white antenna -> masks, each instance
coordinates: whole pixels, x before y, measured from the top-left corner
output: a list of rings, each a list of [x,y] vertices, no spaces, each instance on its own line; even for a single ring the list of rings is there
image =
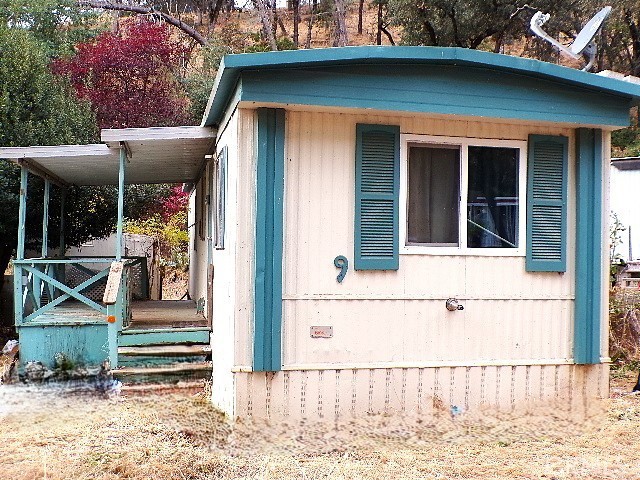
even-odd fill
[[[567,46],[563,45],[546,33],[541,27],[549,20],[550,16],[539,11],[532,16],[530,23],[530,28],[536,35],[550,43],[562,53],[570,58],[578,60],[584,57],[588,62],[582,71],[589,71],[594,65],[596,57],[597,49],[594,38],[600,30],[603,23],[611,13],[612,7],[608,5],[599,11],[582,29],[571,44]]]

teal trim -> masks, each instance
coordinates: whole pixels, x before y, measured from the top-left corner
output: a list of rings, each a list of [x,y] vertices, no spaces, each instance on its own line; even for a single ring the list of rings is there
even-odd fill
[[[259,108],[258,113],[257,179],[256,204],[256,232],[254,332],[253,371],[281,371],[282,276],[283,248],[283,222],[285,111],[281,109],[267,109]]]
[[[49,211],[50,191],[51,183],[46,177],[44,180],[43,211],[42,236],[41,256],[45,258],[48,254],[48,231]]]
[[[26,228],[26,212],[28,188],[28,171],[23,165],[21,168],[21,174],[19,198],[18,239],[17,243],[16,258],[18,260],[24,259]]]
[[[337,74],[343,74],[347,65],[357,70],[370,66],[378,66],[380,76],[391,75],[385,86],[386,90],[382,96],[369,92],[369,98],[378,99],[376,107],[366,106],[365,102],[353,102],[351,106],[358,108],[381,108],[385,110],[392,110],[385,101],[387,95],[394,97],[397,89],[395,72],[399,67],[423,66],[422,71],[436,73],[444,66],[454,67],[457,76],[462,79],[475,72],[481,72],[473,77],[477,84],[468,82],[472,90],[477,87],[483,89],[487,77],[508,78],[511,86],[513,81],[519,79],[537,89],[537,80],[542,80],[541,85],[551,85],[551,91],[560,89],[569,95],[572,91],[589,97],[598,104],[598,109],[608,106],[602,99],[609,97],[609,106],[603,110],[616,109],[616,114],[608,116],[615,126],[628,126],[628,114],[626,120],[621,118],[621,105],[639,104],[640,98],[640,86],[620,80],[597,75],[540,61],[461,48],[361,46],[353,47],[228,55],[222,60],[202,124],[208,126],[219,126],[240,85],[241,101],[249,98],[245,90],[249,87],[245,73],[252,71],[259,73],[261,80],[267,71],[284,74],[285,80],[297,70],[308,70],[305,83],[284,82],[280,87],[281,103],[295,103],[284,99],[299,96],[299,90],[307,87],[317,92],[307,96],[307,100],[319,105],[327,105],[334,92],[325,87],[315,90],[317,80],[322,86],[323,71],[334,69]],[[543,106],[531,105],[523,108],[537,108],[548,111],[550,116],[561,106],[557,104],[543,99]],[[503,103],[500,97],[502,90],[498,82],[491,99],[485,99],[484,103]],[[357,88],[366,93],[369,84],[363,82]],[[465,90],[457,90],[458,95],[465,96]],[[422,77],[415,77],[411,82],[422,81]],[[507,118],[521,118],[517,112],[511,111],[516,117]],[[582,107],[588,109],[588,105],[581,103]],[[259,88],[255,82],[252,89]],[[609,114],[603,111],[604,119]],[[608,123],[590,122],[604,125]]]
[[[20,361],[23,366],[32,361],[42,362],[46,367],[51,368],[55,366],[55,354],[64,353],[75,365],[90,366],[98,366],[109,357],[107,342],[107,323],[99,324],[80,323],[75,325],[39,325],[19,326],[18,330],[20,346]]]
[[[17,263],[21,260],[24,260],[25,238],[26,210],[26,204],[28,189],[28,170],[22,165],[21,170],[19,200],[18,225],[18,235],[16,253],[16,260],[13,261],[14,267],[14,320],[16,325],[20,324],[24,315],[23,290],[23,268]]]
[[[575,311],[574,336],[574,359],[576,364],[600,364],[600,327],[602,319],[601,303],[603,274],[602,265],[603,234],[602,215],[602,171],[604,164],[602,152],[603,142],[601,130],[581,128],[576,130],[577,176],[577,217]]]
[[[558,136],[530,135],[528,149],[527,196],[527,229],[526,272],[566,272],[567,233],[568,137]]]
[[[399,266],[399,187],[400,165],[399,157],[400,139],[400,128],[396,126],[358,124],[356,128],[355,189],[355,251],[354,266],[355,270],[397,270]]]
[[[71,294],[66,293],[51,301],[32,313],[23,320],[23,323],[27,323],[33,320],[51,310],[58,305],[72,296]],[[92,277],[83,282],[71,290],[78,294],[98,280],[107,276],[109,272],[109,268],[96,274]],[[93,307],[95,309],[99,311],[103,311],[95,307],[99,304],[93,303]],[[52,282],[45,280],[48,285]],[[87,297],[81,295],[82,299]],[[108,313],[105,309],[104,314]],[[84,303],[87,303],[83,300],[80,300]],[[81,299],[76,297],[74,298]],[[88,304],[86,305],[92,306]]]
[[[120,332],[118,340],[118,346],[125,346],[160,345],[163,344],[186,344],[190,343],[197,344],[208,344],[210,341],[210,331],[208,327],[186,329],[171,329],[135,330],[127,329]]]
[[[41,272],[37,269],[26,265],[23,269],[39,279],[51,284],[61,291],[78,300],[90,307],[106,315],[107,311],[106,308],[98,304],[90,299],[79,293],[79,288],[77,287],[72,289],[53,278]],[[96,277],[100,275],[105,272],[100,272]]]
[[[121,261],[122,257],[123,221],[124,217],[124,197],[125,179],[126,157],[126,151],[124,142],[121,142],[119,160],[118,185],[118,202],[116,246],[116,261]]]
[[[388,67],[375,65],[333,67],[320,70],[300,69],[290,71],[244,72],[242,101],[275,104],[291,104],[340,108],[367,109],[449,115],[463,115],[518,120],[625,126],[629,124],[629,100],[608,94],[597,93],[581,87],[564,85],[546,79],[534,78],[484,68],[441,65],[437,67],[421,65],[395,65],[391,71]]]

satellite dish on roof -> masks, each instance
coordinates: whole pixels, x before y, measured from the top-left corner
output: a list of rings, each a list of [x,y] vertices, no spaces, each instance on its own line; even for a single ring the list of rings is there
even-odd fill
[[[597,47],[594,39],[600,30],[604,22],[611,13],[612,7],[608,5],[599,11],[582,29],[571,44],[567,46],[563,45],[546,33],[541,27],[549,20],[550,16],[539,11],[532,16],[530,23],[530,28],[536,35],[552,44],[555,47],[563,54],[573,59],[577,59],[585,58],[588,62],[582,71],[589,71],[595,62]]]

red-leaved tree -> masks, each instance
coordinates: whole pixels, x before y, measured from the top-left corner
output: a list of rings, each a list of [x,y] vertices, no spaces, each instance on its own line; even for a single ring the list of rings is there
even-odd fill
[[[163,220],[167,221],[180,212],[186,211],[189,196],[183,189],[180,185],[174,185],[171,189],[169,195],[162,200],[162,214]]]
[[[79,97],[88,99],[94,108],[99,128],[116,128],[184,125],[192,122],[188,110],[188,99],[179,81],[180,69],[188,53],[188,48],[171,36],[170,28],[165,24],[158,24],[143,19],[135,18],[123,23],[118,35],[110,32],[101,34],[91,42],[76,45],[76,54],[72,57],[60,59],[53,63],[52,69],[55,73],[69,77]]]

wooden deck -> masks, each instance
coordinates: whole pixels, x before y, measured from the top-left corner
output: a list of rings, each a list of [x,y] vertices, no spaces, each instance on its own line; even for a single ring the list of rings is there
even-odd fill
[[[160,329],[200,327],[207,327],[208,323],[202,314],[196,313],[196,303],[190,300],[162,300],[158,301],[150,300],[145,301],[136,301],[132,302],[132,320],[128,327],[132,329]]]
[[[208,323],[202,314],[197,314],[195,302],[187,300],[183,301],[169,301],[132,301],[132,320],[129,325],[128,329],[146,330],[203,327],[207,327]],[[105,319],[103,314],[78,301],[67,300],[31,322],[33,324],[46,324],[50,323],[63,324],[92,323]]]

